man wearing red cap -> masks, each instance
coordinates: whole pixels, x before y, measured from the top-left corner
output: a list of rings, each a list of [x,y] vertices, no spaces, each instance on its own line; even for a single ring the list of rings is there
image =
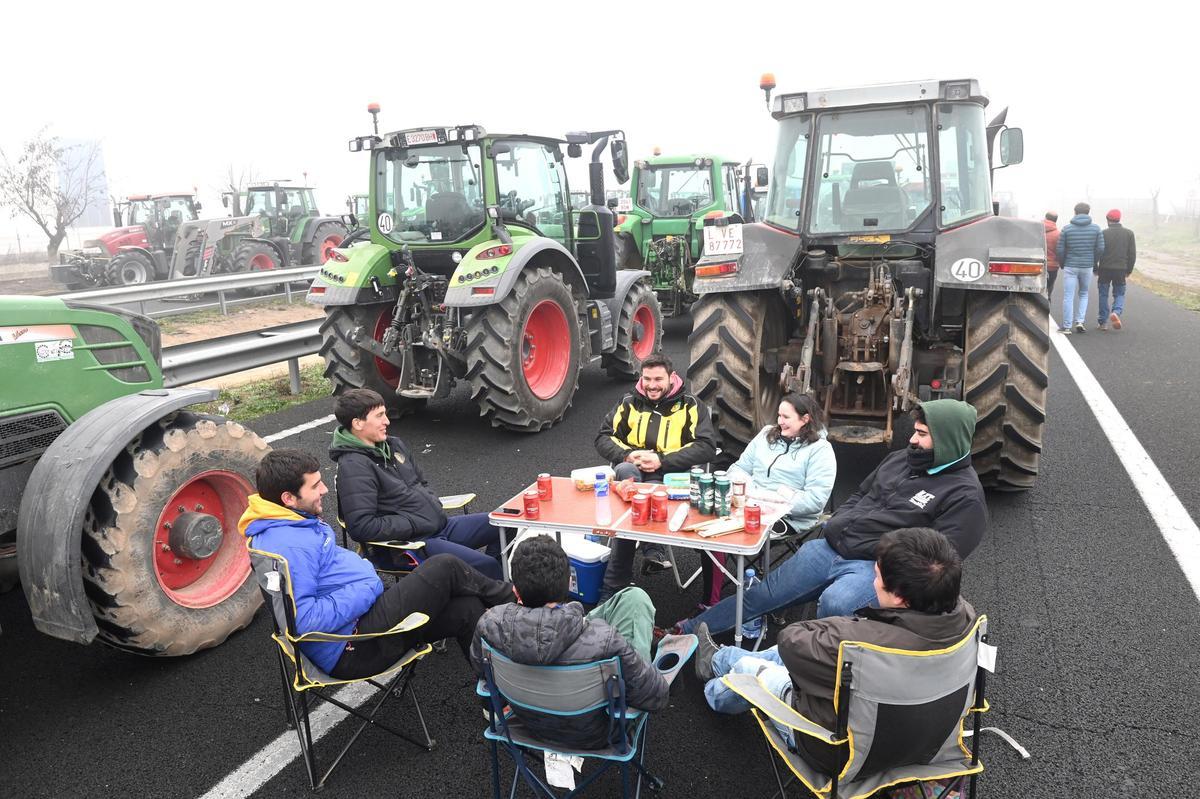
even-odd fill
[[[1098,330],[1107,330],[1110,324],[1113,330],[1121,330],[1127,277],[1132,273],[1136,259],[1135,235],[1121,224],[1121,213],[1119,209],[1112,209],[1106,215],[1108,226],[1103,233],[1104,249],[1099,261],[1097,276],[1099,301]],[[1112,298],[1111,312],[1109,307],[1110,286]]]

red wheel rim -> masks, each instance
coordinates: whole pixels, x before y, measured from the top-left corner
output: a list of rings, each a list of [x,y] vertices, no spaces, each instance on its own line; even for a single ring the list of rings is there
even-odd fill
[[[338,247],[342,241],[342,236],[335,234],[327,236],[321,243],[319,248],[320,256],[320,263],[324,263],[330,258],[332,251]]]
[[[652,353],[657,334],[655,317],[651,308],[644,304],[637,307],[633,316],[631,334],[631,348],[634,355],[640,360],[644,359]]]
[[[390,386],[394,389],[399,386],[400,372],[399,368],[389,362],[378,357],[373,356],[379,376]],[[392,309],[386,307],[381,310],[373,331],[373,336],[375,340],[382,343],[384,334],[391,322],[392,316]]]
[[[179,487],[165,504],[157,522],[153,542],[154,569],[159,585],[171,600],[184,607],[205,608],[219,604],[237,591],[250,573],[250,563],[243,539],[237,528],[237,522],[247,506],[247,498],[254,490],[249,481],[237,473],[221,470],[201,472]],[[220,523],[222,534],[220,545],[212,555],[195,560],[170,548],[170,527],[183,512],[198,512],[210,515]]]
[[[252,270],[259,271],[268,271],[276,268],[276,262],[271,256],[265,253],[258,253],[251,258],[249,265]]]
[[[522,334],[522,369],[527,384],[534,395],[540,399],[547,400],[555,396],[561,389],[568,370],[570,358],[570,339],[567,318],[559,305],[551,300],[543,300],[532,308]]]

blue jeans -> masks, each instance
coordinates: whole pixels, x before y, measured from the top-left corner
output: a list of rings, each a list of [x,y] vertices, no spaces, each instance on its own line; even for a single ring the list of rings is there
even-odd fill
[[[449,517],[446,525],[438,533],[424,539],[425,545],[424,550],[427,557],[442,553],[454,555],[488,577],[498,580],[503,579],[499,558],[499,529],[490,523],[486,513],[476,513]],[[478,547],[486,547],[486,552],[479,552]]]
[[[874,587],[874,560],[844,559],[822,539],[806,542],[795,555],[770,573],[766,580],[744,592],[744,621],[794,605],[818,599],[818,618],[852,615],[856,610],[872,603],[876,597]],[[699,623],[706,623],[711,633],[716,634],[732,630],[735,624],[736,595],[724,599],[708,610],[681,624],[683,633],[693,633]]]
[[[752,708],[749,703],[725,685],[720,678],[729,673],[743,673],[758,674],[773,693],[782,699],[786,690],[791,688],[790,677],[783,664],[776,646],[757,653],[737,647],[727,646],[716,651],[712,660],[714,679],[708,681],[704,688],[705,697],[711,709],[719,713],[736,714],[747,712]],[[763,669],[764,664],[773,664],[775,668]]]
[[[1122,274],[1099,274],[1097,281],[1099,308],[1098,320],[1101,325],[1107,323],[1110,314],[1109,299],[1109,291],[1111,285],[1112,297],[1112,305],[1111,312],[1116,313],[1118,317],[1122,316],[1126,289],[1126,276]]]
[[[1063,310],[1062,321],[1063,327],[1069,328],[1074,324],[1082,324],[1085,320],[1088,301],[1089,284],[1093,270],[1089,268],[1062,267],[1059,271],[1063,273]],[[1076,305],[1076,294],[1078,294],[1078,302]]]

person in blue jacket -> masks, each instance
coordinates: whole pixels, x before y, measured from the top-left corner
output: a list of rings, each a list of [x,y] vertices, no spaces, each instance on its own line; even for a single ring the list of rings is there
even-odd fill
[[[1064,283],[1061,333],[1068,335],[1073,331],[1079,333],[1087,332],[1084,323],[1087,311],[1089,285],[1093,272],[1105,250],[1105,240],[1100,227],[1094,223],[1089,215],[1091,207],[1086,203],[1078,203],[1074,209],[1075,215],[1062,230],[1056,245],[1056,253]]]
[[[414,646],[454,637],[467,658],[476,625],[486,608],[515,600],[510,584],[488,578],[451,554],[436,554],[386,591],[370,562],[337,545],[332,529],[320,518],[323,498],[327,492],[316,457],[299,450],[279,449],[267,454],[256,469],[257,494],[250,495],[248,506],[239,523],[239,530],[250,539],[250,547],[282,556],[287,560],[295,603],[296,624],[299,634],[316,631],[341,635],[387,631],[414,612],[426,613],[430,621],[408,633],[351,642],[303,642],[300,649],[320,669],[337,678],[366,678],[387,669]]]

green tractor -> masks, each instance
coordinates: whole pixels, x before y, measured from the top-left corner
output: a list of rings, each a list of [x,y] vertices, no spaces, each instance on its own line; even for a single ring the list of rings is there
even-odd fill
[[[271,270],[310,264],[323,264],[347,236],[347,227],[339,218],[320,216],[311,188],[283,186],[284,180],[268,184],[249,186],[244,201],[244,213],[248,216],[261,218],[266,231],[262,236],[242,238],[233,254],[232,271],[238,272]],[[222,198],[228,206],[229,195]]]
[[[0,403],[0,584],[13,585],[18,574],[37,629],[52,636],[85,644],[95,640],[141,655],[184,655],[221,643],[230,633],[247,625],[261,601],[237,524],[253,490],[256,465],[269,448],[257,435],[235,423],[188,408],[216,397],[206,389],[163,389],[159,327],[150,319],[133,313],[61,298],[0,296],[0,367],[8,386]]]
[[[636,162],[633,171],[633,195],[618,207],[618,263],[621,268],[645,268],[652,272],[654,288],[667,316],[685,314],[695,299],[693,288],[695,262],[705,253],[704,222],[710,218],[728,217],[738,222],[753,221],[753,200],[750,163],[743,165],[731,160],[709,155],[656,156]],[[766,168],[759,168],[754,175],[758,186],[766,186]]]
[[[761,428],[773,420],[783,391],[808,392],[824,406],[830,441],[885,445],[906,440],[895,432],[914,403],[939,398],[963,399],[978,410],[971,460],[985,486],[1009,491],[1032,487],[1038,473],[1047,409],[1049,339],[1042,223],[993,215],[992,172],[1023,160],[1023,133],[1004,124],[1006,111],[986,122],[987,100],[975,80],[914,82],[780,94],[770,108],[780,130],[763,222],[738,226],[711,219],[706,231],[717,246],[697,264],[688,374],[694,390],[718,416],[723,452],[735,457]],[[769,95],[775,80],[766,75],[761,86]]]
[[[335,251],[309,290],[308,300],[326,308],[321,351],[336,394],[355,386],[378,390],[399,414],[448,394],[457,379],[467,381],[482,415],[495,426],[533,433],[559,422],[572,402],[582,365],[597,356],[610,375],[628,378],[638,374],[642,359],[660,347],[661,309],[643,270],[616,270],[612,212],[605,204],[602,155],[607,146],[618,182],[628,180],[627,152],[623,132],[570,133],[564,138],[490,134],[477,124],[446,128],[420,128],[352,139],[351,151],[371,150],[371,198],[370,241]],[[585,145],[593,145],[590,166],[591,202],[580,208],[572,205],[563,156],[579,157]]]

